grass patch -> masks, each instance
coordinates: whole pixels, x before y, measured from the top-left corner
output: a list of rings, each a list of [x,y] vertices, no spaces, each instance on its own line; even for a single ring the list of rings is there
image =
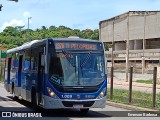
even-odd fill
[[[115,102],[120,103],[129,104],[141,107],[148,108],[152,108],[152,94],[148,93],[146,93],[138,91],[133,91],[132,94],[132,101],[130,104],[128,101],[128,92],[129,94],[128,90],[116,89],[114,89],[113,92],[113,99],[111,101]],[[157,94],[156,97],[156,109],[159,109],[160,107],[160,94]],[[107,91],[108,93],[107,100],[109,100],[110,102],[110,89],[106,89],[109,91]]]
[[[4,82],[4,76],[0,76],[0,82]]]
[[[136,80],[136,82],[141,83],[149,84],[153,84],[153,80]]]

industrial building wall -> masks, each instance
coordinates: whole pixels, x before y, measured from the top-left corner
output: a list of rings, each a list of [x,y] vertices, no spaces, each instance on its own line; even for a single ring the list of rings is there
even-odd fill
[[[153,13],[150,15],[151,14],[147,15],[146,16],[146,31],[145,35],[147,39],[152,38],[159,38],[160,36],[160,12],[156,12],[158,13]]]
[[[111,42],[113,39],[113,32],[114,34],[114,41],[122,41],[127,40],[128,31],[127,27],[127,23],[129,20],[129,40],[136,40],[143,39],[160,38],[160,12],[134,12],[130,12],[129,19],[128,21],[127,14],[122,18],[123,17],[116,18],[112,20],[104,21],[100,22],[100,39],[104,42]],[[113,28],[113,24],[114,22],[114,26]],[[114,29],[114,33],[113,31]],[[144,33],[145,31],[145,35]]]
[[[100,40],[102,40],[104,42],[108,42],[113,40],[113,22],[112,21],[110,22],[103,22],[101,25],[101,27],[100,32],[101,30],[100,35]]]
[[[134,50],[138,50],[143,49],[143,41],[141,40],[135,40]]]
[[[146,41],[146,49],[160,49],[160,39],[149,39],[147,40]]]
[[[105,44],[108,48],[111,48],[113,44],[113,51],[105,51],[106,56],[109,64],[110,61],[112,66],[113,63],[114,70],[126,72],[126,79],[128,79],[127,74],[128,76],[128,71],[126,66],[134,66],[134,72],[141,73],[146,73],[150,74],[154,66],[160,66],[160,11],[130,11],[127,13],[123,14],[104,21],[101,21],[99,25],[100,29],[100,38]],[[129,43],[128,41],[129,38]]]
[[[138,39],[143,39],[144,37],[144,15],[139,15],[141,16],[132,15],[134,16],[130,16],[129,19],[129,39],[133,40]]]
[[[120,50],[126,50],[126,43],[120,42],[116,43],[115,44],[115,51]]]
[[[123,18],[117,19],[114,23],[114,41],[126,41],[128,39],[127,36],[127,23],[126,25],[127,21],[127,17],[125,17]]]
[[[134,40],[130,40],[129,43],[129,50],[134,50],[135,42]]]

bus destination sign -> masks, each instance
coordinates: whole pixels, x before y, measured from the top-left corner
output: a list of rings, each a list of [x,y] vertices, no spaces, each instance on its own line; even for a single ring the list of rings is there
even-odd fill
[[[69,49],[82,50],[97,50],[97,44],[91,43],[76,43],[62,42],[58,42],[56,43],[55,44],[55,48],[58,49]]]

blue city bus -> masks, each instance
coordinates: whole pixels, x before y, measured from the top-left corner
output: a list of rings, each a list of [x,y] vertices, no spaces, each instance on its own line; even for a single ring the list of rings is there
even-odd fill
[[[97,40],[92,40],[77,38],[48,38],[41,40],[34,40],[30,42],[26,43],[21,46],[11,49],[7,51],[7,55],[5,67],[5,89],[12,94],[14,99],[22,99],[30,102],[37,106],[40,106],[45,109],[71,108],[78,108],[82,112],[87,113],[90,108],[104,108],[106,104],[107,77],[106,70],[106,62],[104,52],[104,48],[103,43]]]

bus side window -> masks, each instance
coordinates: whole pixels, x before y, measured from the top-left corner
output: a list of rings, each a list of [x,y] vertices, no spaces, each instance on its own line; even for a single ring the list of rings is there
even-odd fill
[[[38,68],[38,63],[37,65],[38,61],[37,63],[38,59],[37,61],[38,57],[31,57],[31,70],[37,70]]]
[[[35,62],[33,57],[31,57],[31,70],[35,70]]]
[[[15,52],[12,56],[11,67],[12,70],[18,70],[18,61],[16,53]]]
[[[30,51],[28,50],[25,51],[25,57],[23,65],[24,63],[23,67],[24,65],[24,70],[30,70],[31,66],[30,61],[31,63],[30,58],[31,60]]]
[[[37,49],[39,48],[35,48],[31,50],[31,70],[37,70],[38,68],[38,53]]]

